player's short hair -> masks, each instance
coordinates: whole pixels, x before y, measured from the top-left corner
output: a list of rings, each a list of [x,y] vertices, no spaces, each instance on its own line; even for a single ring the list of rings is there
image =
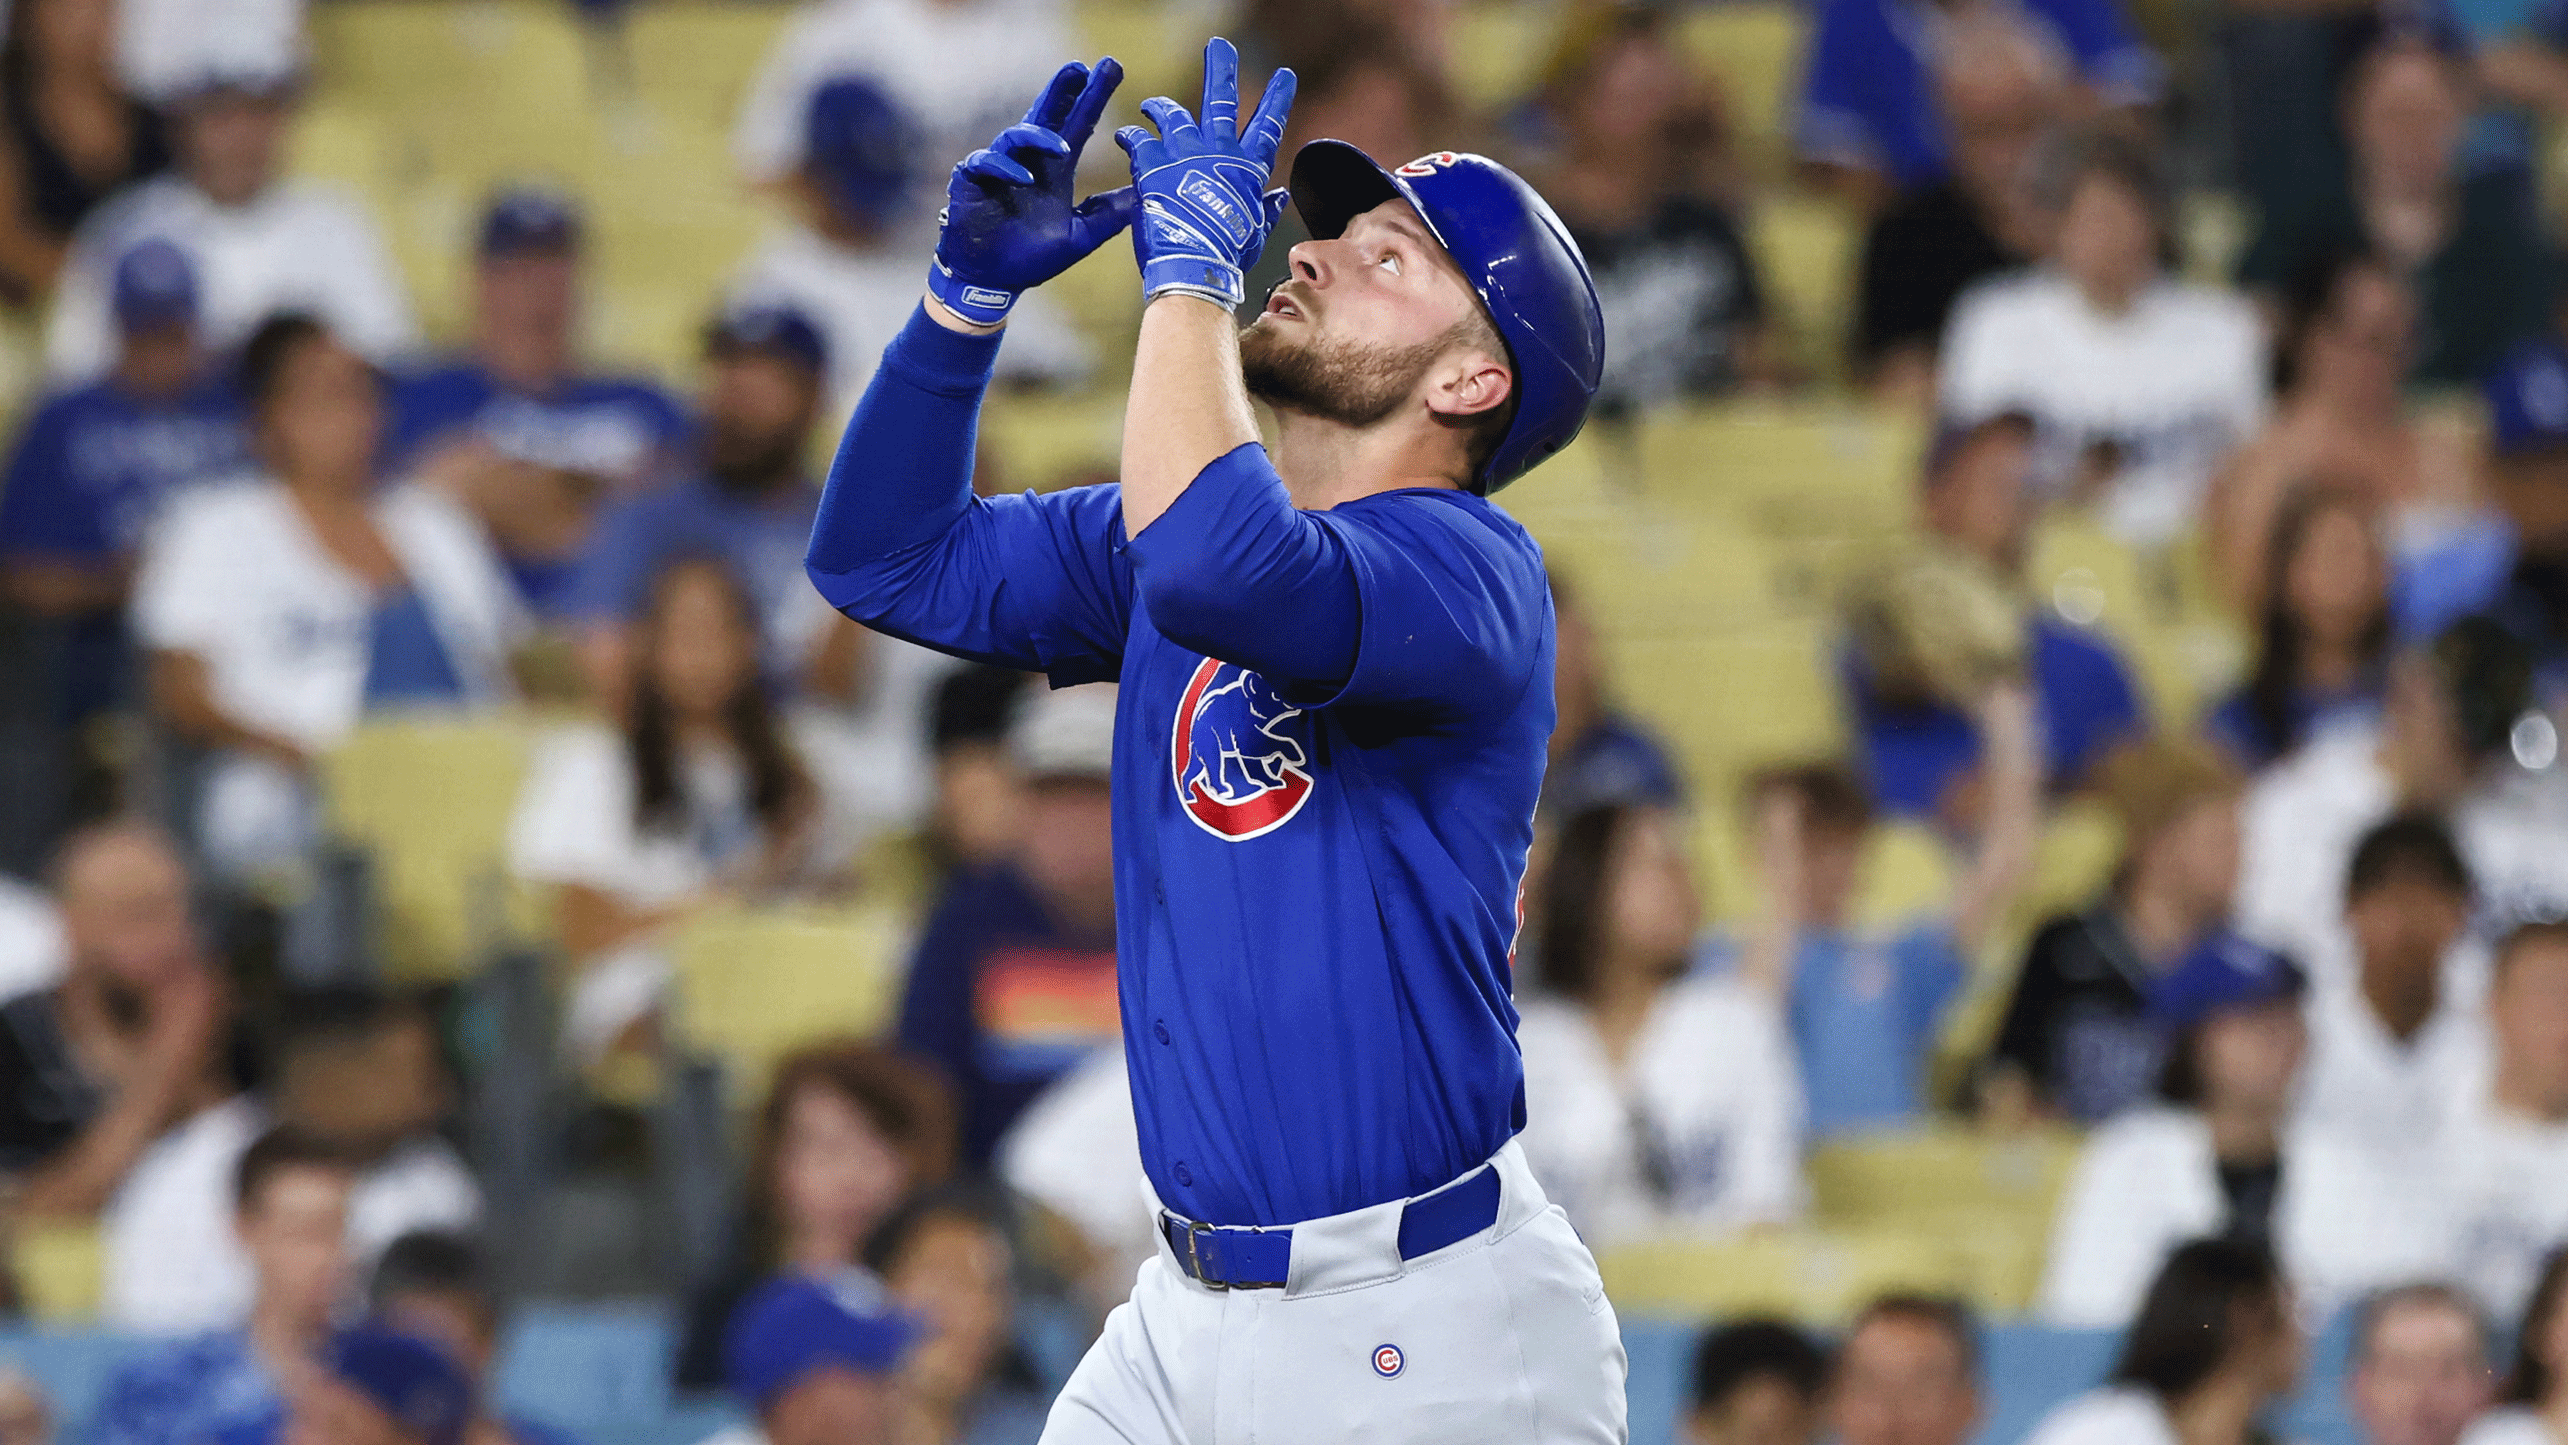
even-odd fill
[[[2360,1368],[2371,1356],[2378,1330],[2392,1314],[2409,1310],[2441,1310],[2466,1321],[2483,1355],[2487,1351],[2492,1336],[2489,1320],[2480,1306],[2458,1287],[2441,1281],[2419,1281],[2377,1290],[2358,1301],[2352,1321],[2349,1358],[2353,1367]]]
[[[1849,1343],[1871,1323],[1893,1321],[1918,1324],[1942,1334],[1953,1348],[1958,1366],[1965,1378],[1976,1382],[1981,1369],[1982,1349],[1978,1319],[1966,1303],[1955,1297],[1908,1292],[1893,1292],[1876,1297],[1855,1316],[1842,1338]],[[1844,1350],[1841,1344],[1837,1363],[1842,1363]]]
[[[483,1253],[470,1236],[455,1231],[421,1230],[401,1235],[386,1247],[369,1280],[368,1301],[379,1311],[405,1296],[440,1295],[465,1305],[485,1334],[495,1334],[500,1312]]]
[[[2109,1383],[2147,1389],[2163,1402],[2180,1398],[2213,1375],[2237,1347],[2243,1305],[2257,1305],[2271,1310],[2279,1323],[2285,1309],[2282,1276],[2271,1252],[2263,1246],[2225,1239],[2197,1239],[2178,1248],[2159,1269],[2129,1330]]]
[[[1831,761],[1808,763],[1766,770],[1754,776],[1747,790],[1747,801],[1752,805],[1770,791],[1785,790],[1801,799],[1806,821],[1814,828],[1835,832],[1860,832],[1870,825],[1874,816],[1874,802],[1860,777],[1844,763]]]
[[[1497,407],[1465,418],[1447,419],[1438,414],[1438,419],[1463,431],[1466,450],[1464,477],[1477,478],[1507,436],[1518,408],[1521,375],[1506,344],[1481,306],[1475,302],[1466,317],[1449,330],[1445,339],[1447,348],[1464,347],[1481,350],[1505,364],[1511,377],[1508,397]]]
[[[279,1176],[295,1170],[329,1171],[354,1178],[357,1164],[348,1152],[338,1145],[290,1125],[280,1125],[266,1131],[247,1148],[236,1165],[233,1177],[234,1210],[243,1215],[255,1213],[264,1200],[265,1191]]]
[[[2472,875],[2448,827],[2434,813],[2419,811],[2402,812],[2372,827],[2358,842],[2347,871],[2346,898],[2351,903],[2394,880],[2421,878],[2444,890],[2466,898],[2473,890]]]
[[[1830,1362],[1824,1350],[1808,1335],[1781,1319],[1745,1319],[1713,1327],[1700,1338],[1693,1357],[1691,1407],[1698,1411],[1723,1408],[1743,1387],[1760,1379],[1777,1380],[1806,1401],[1814,1401],[1825,1386]]]

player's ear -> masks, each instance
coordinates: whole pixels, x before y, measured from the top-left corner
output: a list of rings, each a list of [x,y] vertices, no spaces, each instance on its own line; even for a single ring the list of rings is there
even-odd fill
[[[1427,400],[1430,410],[1442,416],[1461,419],[1489,412],[1503,405],[1512,393],[1512,374],[1504,362],[1476,349],[1463,349],[1447,357]]]

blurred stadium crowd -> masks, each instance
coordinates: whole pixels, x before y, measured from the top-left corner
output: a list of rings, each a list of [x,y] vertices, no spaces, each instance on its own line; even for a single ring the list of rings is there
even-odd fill
[[[1115,52],[1135,74],[1119,104],[1178,87],[1213,28],[1303,77],[1292,141],[1333,134],[1394,162],[1436,147],[1485,149],[1537,180],[1595,264],[1610,338],[1605,403],[1582,442],[1505,496],[1547,548],[1560,615],[1559,718],[1518,963],[1532,1163],[1598,1253],[1634,1352],[1634,1438],[1652,1445],[2568,1444],[2568,355],[2558,291],[2568,15],[2550,0],[629,0],[12,0],[0,54],[0,386],[17,418],[0,493],[0,1153],[6,1256],[0,1441],[924,1445],[1019,1441],[1153,1243],[1118,1048],[1106,794],[1112,688],[1056,691],[864,633],[819,602],[800,566],[822,466],[879,350],[917,302],[946,168],[1016,115],[1061,59]],[[982,435],[986,489],[1110,483],[1137,306],[1119,245],[1017,308]]]

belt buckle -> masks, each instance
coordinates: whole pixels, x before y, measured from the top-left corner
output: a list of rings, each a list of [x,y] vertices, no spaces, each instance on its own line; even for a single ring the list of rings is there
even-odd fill
[[[1179,1221],[1186,1226],[1188,1252],[1194,1275],[1198,1282],[1215,1291],[1229,1291],[1229,1283],[1208,1273],[1205,1258],[1199,1247],[1199,1239],[1210,1236],[1214,1227],[1204,1223],[1180,1217]]]

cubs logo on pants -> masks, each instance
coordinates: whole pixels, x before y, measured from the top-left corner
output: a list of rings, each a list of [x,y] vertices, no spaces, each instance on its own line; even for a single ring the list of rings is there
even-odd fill
[[[1627,1440],[1624,1349],[1595,1262],[1560,1210],[1549,1204],[1512,1141],[1492,1160],[1503,1189],[1494,1225],[1440,1250],[1403,1261],[1398,1246],[1401,1200],[1295,1226],[1286,1288],[1218,1291],[1186,1275],[1162,1231],[1159,1254],[1142,1265],[1131,1300],[1118,1308],[1052,1408],[1043,1445],[1550,1445],[1622,1445]]]

